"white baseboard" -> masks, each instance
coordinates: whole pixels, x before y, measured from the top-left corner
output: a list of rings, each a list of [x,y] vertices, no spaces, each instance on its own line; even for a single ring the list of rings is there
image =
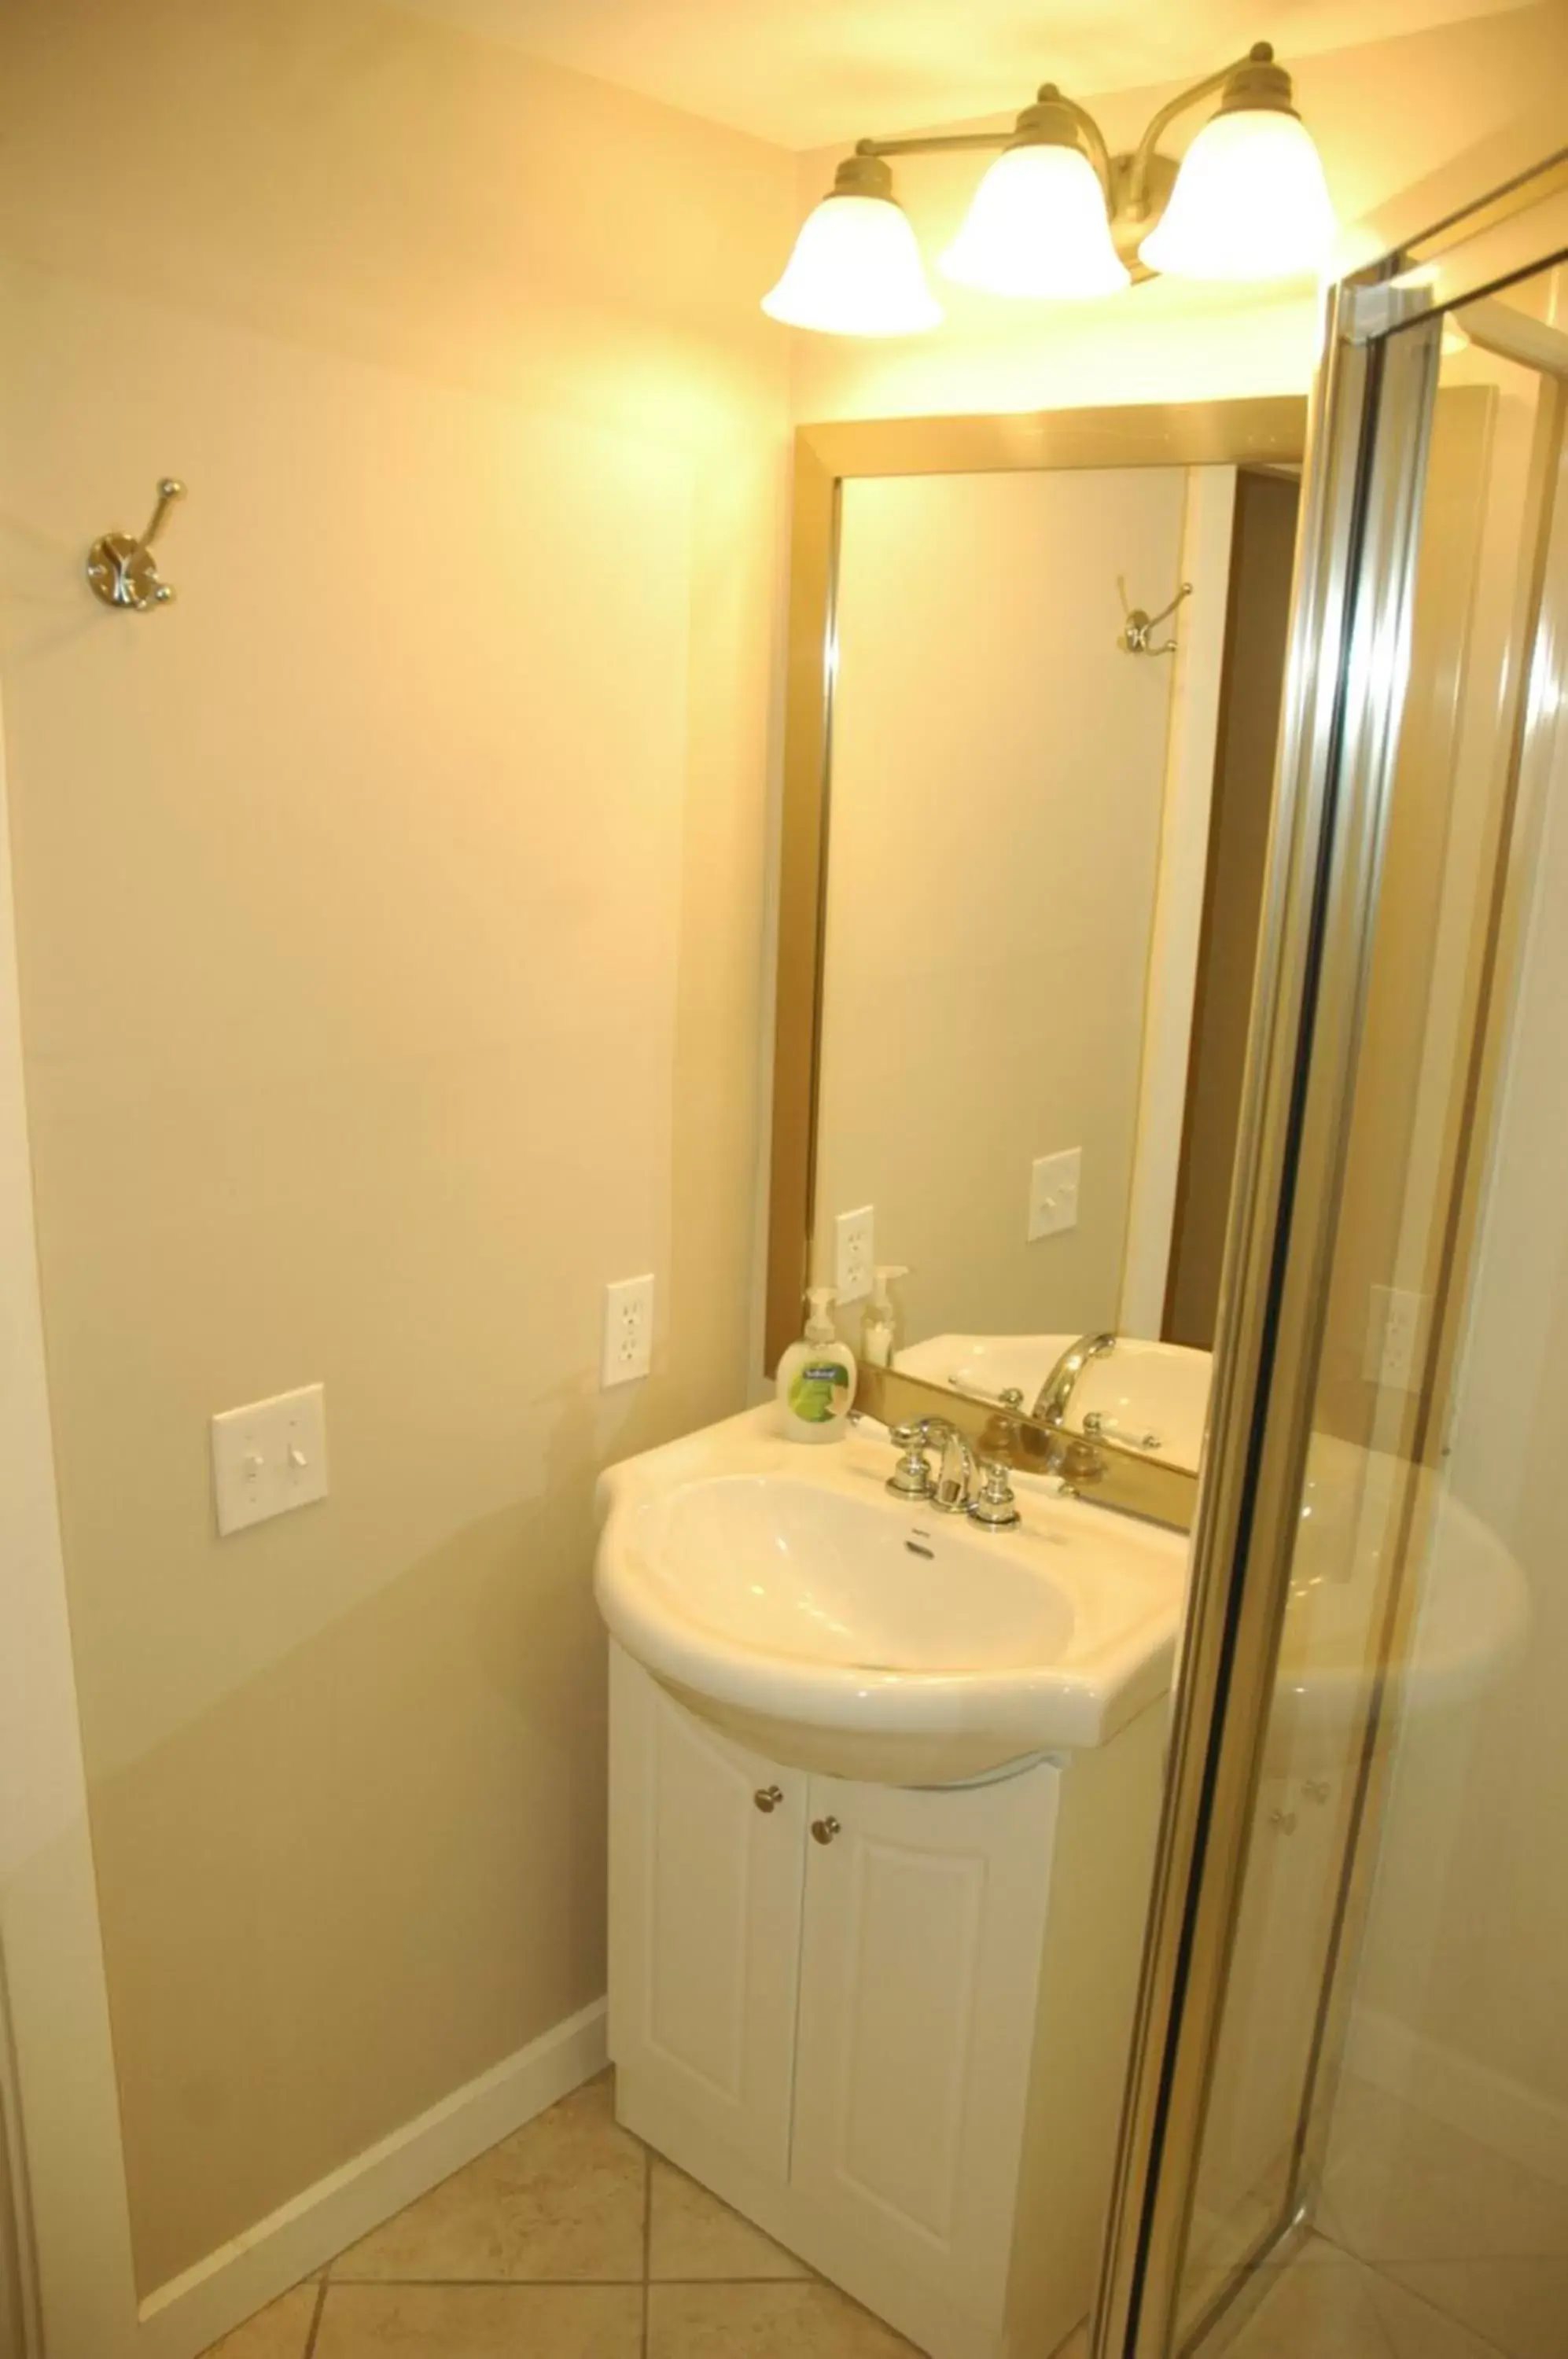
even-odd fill
[[[322,2267],[348,2245],[596,2073],[605,2063],[605,2003],[602,1998],[442,2100],[156,2291],[139,2306],[136,2345],[139,2359],[190,2359],[277,2296]]]
[[[1353,2013],[1345,2060],[1345,2069],[1559,2185],[1568,2187],[1568,2106],[1453,2049],[1429,2039],[1388,2014],[1360,2006]]]

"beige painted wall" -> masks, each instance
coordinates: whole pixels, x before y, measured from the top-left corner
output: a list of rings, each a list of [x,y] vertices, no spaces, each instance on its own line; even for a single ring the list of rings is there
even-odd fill
[[[0,86],[0,607],[29,1098],[56,1445],[140,2282],[152,2288],[602,1990],[603,1646],[588,1584],[593,1469],[739,1405],[746,1376],[771,620],[786,418],[783,337],[754,308],[792,208],[792,168],[775,150],[365,0],[32,1],[7,12]],[[331,1501],[223,1543],[214,1538],[205,1453],[211,1412],[315,1377],[328,1386]],[[139,523],[163,471],[191,483],[162,550],[180,603],[153,617],[110,615],[87,598],[79,567],[95,531]],[[653,1380],[602,1397],[596,1365],[604,1282],[652,1266],[661,1292]]]
[[[870,342],[802,334],[794,340],[795,415],[806,419],[1175,400],[1306,390],[1316,356],[1318,301],[1311,287],[1239,291],[1154,280],[1111,302],[1040,306],[991,299],[935,277],[948,323],[933,335]],[[1441,27],[1428,33],[1293,59],[1286,28],[1272,31],[1296,77],[1297,101],[1322,150],[1340,223],[1347,227],[1529,109],[1568,79],[1568,10],[1546,3]],[[981,165],[964,153],[897,162],[896,191],[932,258],[957,231]],[[1130,147],[1175,84],[1099,96],[1074,92],[1099,116],[1113,148]],[[840,147],[801,158],[796,209],[802,217],[829,188]],[[1170,136],[1175,154],[1204,117],[1198,110]],[[1448,190],[1432,218],[1470,198]],[[913,127],[878,123],[863,126],[871,134]],[[1040,72],[1051,71],[1046,26]],[[1346,240],[1359,259],[1363,241]]]
[[[817,1269],[831,1283],[835,1214],[872,1202],[879,1259],[907,1264],[905,1341],[947,1331],[1080,1332],[1114,1322],[1122,1282],[1171,708],[1171,664],[1120,653],[1119,573],[1133,602],[1158,610],[1180,580],[1185,471],[1161,468],[857,480],[844,484],[841,529],[821,1081]],[[1031,1160],[1075,1146],[1083,1155],[1078,1227],[1030,1244],[1026,1237]]]

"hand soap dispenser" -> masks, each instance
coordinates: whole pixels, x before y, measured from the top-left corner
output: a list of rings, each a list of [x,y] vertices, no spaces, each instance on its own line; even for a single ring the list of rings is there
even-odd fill
[[[910,1273],[906,1266],[877,1266],[875,1272],[875,1285],[863,1316],[860,1360],[863,1364],[891,1367],[898,1343],[899,1315],[891,1292],[894,1283]]]
[[[818,1288],[808,1290],[809,1313],[803,1340],[789,1347],[780,1360],[777,1378],[779,1428],[789,1440],[811,1443],[832,1441],[844,1434],[856,1384],[856,1364],[852,1351],[836,1335],[830,1314],[834,1299],[833,1288]]]

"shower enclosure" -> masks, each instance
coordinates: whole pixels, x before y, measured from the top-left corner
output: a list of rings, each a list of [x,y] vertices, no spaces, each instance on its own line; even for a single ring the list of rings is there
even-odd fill
[[[1563,2359],[1568,2353],[1568,487],[1562,434],[1568,361],[1568,159],[1559,158],[1334,293],[1313,414],[1273,850],[1185,1657],[1175,1707],[1171,1774],[1094,2348],[1099,2359],[1233,2351],[1284,2359]]]

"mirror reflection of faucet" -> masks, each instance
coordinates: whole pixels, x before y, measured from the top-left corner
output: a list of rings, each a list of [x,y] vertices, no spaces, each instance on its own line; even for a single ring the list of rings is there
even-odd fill
[[[1087,1411],[1081,1422],[1084,1436],[1115,1441],[1126,1448],[1155,1452],[1161,1449],[1161,1436],[1151,1430],[1138,1433],[1125,1427],[1120,1419],[1099,1411]]]
[[[1110,1354],[1116,1348],[1116,1336],[1109,1332],[1094,1332],[1080,1337],[1063,1352],[1048,1374],[1039,1391],[1031,1414],[1034,1421],[1057,1428],[1063,1425],[1075,1386],[1092,1359]]]

